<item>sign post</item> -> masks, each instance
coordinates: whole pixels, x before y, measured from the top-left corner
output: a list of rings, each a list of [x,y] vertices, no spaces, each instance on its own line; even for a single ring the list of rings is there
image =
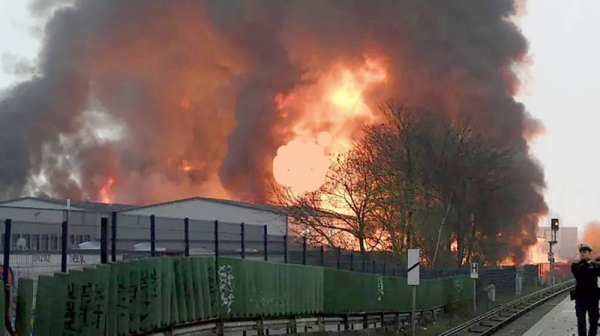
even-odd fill
[[[415,336],[416,334],[416,289],[419,284],[420,276],[420,249],[408,249],[408,268],[407,281],[409,286],[412,286],[412,308],[411,315],[412,331],[412,335]]]
[[[473,285],[473,310],[476,315],[477,309],[477,303],[476,305],[477,299],[477,282],[479,270],[479,266],[478,263],[474,262],[472,263],[471,264],[471,268],[470,275],[474,282]]]

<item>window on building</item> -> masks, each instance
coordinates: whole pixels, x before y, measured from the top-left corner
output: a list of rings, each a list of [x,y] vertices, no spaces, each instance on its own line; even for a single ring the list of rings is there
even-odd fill
[[[34,234],[32,235],[31,236],[31,240],[30,249],[36,251],[38,251],[40,248],[39,244],[40,242],[40,235],[38,234]]]
[[[31,235],[29,234],[25,234],[21,236],[24,240],[24,245],[22,247],[23,250],[30,250],[31,248]]]
[[[50,236],[50,251],[56,251],[59,249],[58,246],[58,236],[55,234],[54,234]]]
[[[91,241],[91,236],[89,235],[84,235],[84,242],[87,242]]]
[[[40,241],[40,250],[43,251],[49,251],[49,236],[46,234],[41,234]]]
[[[17,243],[20,237],[22,236],[19,234],[14,234],[12,235],[11,236],[11,249],[13,250],[17,249]]]
[[[83,241],[83,236],[81,235],[76,235],[76,244],[78,245],[82,243]]]

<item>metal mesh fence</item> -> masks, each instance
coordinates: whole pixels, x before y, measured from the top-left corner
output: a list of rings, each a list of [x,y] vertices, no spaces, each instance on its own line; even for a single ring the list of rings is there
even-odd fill
[[[331,248],[310,246],[300,237],[290,237],[272,234],[265,226],[215,221],[189,220],[139,215],[132,215],[83,211],[39,210],[12,208],[3,215],[12,217],[10,237],[6,241],[6,229],[4,221],[0,226],[3,233],[2,246],[5,254],[9,253],[9,266],[15,277],[35,278],[41,274],[52,274],[63,269],[70,270],[101,263],[102,217],[106,220],[108,260],[125,260],[151,257],[153,245],[155,256],[173,256],[180,255],[236,257],[254,260],[263,260],[328,267],[353,271],[406,277],[406,270],[388,253],[372,253],[362,254]],[[422,280],[469,274],[468,268],[441,269],[429,269],[421,267]],[[514,270],[505,272],[506,286],[514,282]],[[62,240],[66,224],[66,241]],[[491,271],[490,276],[502,270]],[[67,243],[64,251],[62,243]]]

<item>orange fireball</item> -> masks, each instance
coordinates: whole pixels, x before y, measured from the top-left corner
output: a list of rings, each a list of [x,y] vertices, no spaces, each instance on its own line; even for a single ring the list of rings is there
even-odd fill
[[[280,148],[273,164],[273,171],[276,181],[285,186],[294,185],[293,190],[302,191],[310,191],[318,189],[324,181],[323,167],[328,166],[323,159],[325,155],[334,156],[347,152],[352,147],[352,138],[356,137],[362,126],[366,124],[371,124],[377,121],[377,116],[365,102],[363,96],[364,92],[374,86],[385,82],[387,78],[386,72],[381,62],[373,59],[367,59],[362,67],[355,69],[351,69],[341,64],[334,66],[329,73],[325,74],[313,85],[299,88],[287,95],[278,94],[275,98],[275,104],[281,116],[286,118],[291,114],[289,110],[293,109],[303,112],[298,114],[293,127],[294,138],[286,145]],[[287,171],[288,167],[299,167],[296,171]],[[299,161],[309,161],[307,166],[300,165]],[[313,173],[303,171],[310,168],[315,169]],[[312,145],[316,141],[320,146]],[[292,177],[296,173],[301,175]],[[319,149],[325,147],[325,151]]]

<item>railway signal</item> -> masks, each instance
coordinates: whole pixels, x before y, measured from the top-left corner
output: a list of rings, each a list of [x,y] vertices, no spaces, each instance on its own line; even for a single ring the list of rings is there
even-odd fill
[[[551,238],[549,242],[549,250],[548,257],[549,263],[550,283],[553,287],[555,285],[554,270],[555,259],[553,251],[553,245],[557,244],[557,232],[559,229],[559,218],[551,218]]]
[[[557,218],[552,218],[551,221],[551,230],[555,232],[557,232],[559,229],[559,219]]]

